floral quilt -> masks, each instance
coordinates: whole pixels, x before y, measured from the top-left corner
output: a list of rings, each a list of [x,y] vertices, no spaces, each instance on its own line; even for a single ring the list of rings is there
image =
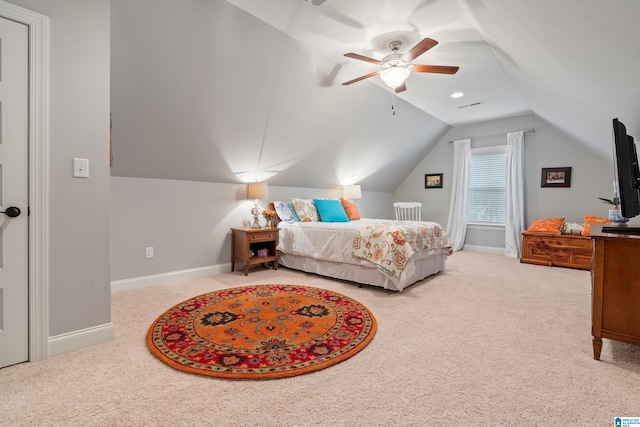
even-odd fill
[[[376,264],[378,268],[392,276],[399,277],[414,253],[421,251],[441,252],[444,248],[451,255],[452,249],[445,231],[440,224],[429,222],[383,221],[379,223],[365,226],[357,231],[353,243],[353,255],[360,258]]]

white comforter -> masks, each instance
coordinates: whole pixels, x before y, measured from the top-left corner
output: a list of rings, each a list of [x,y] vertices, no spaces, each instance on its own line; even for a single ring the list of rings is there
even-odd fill
[[[363,219],[354,221],[329,223],[323,222],[301,222],[287,223],[281,222],[277,225],[281,230],[277,249],[288,254],[311,257],[316,259],[355,264],[360,264],[365,262],[353,256],[353,241],[356,231],[361,227],[379,222],[379,220],[369,219]],[[344,232],[349,230],[353,232]]]
[[[374,266],[371,262],[354,256],[354,248],[353,244],[357,231],[364,229],[366,226],[379,224],[384,220],[374,219],[363,219],[354,221],[329,223],[321,222],[299,222],[289,223],[281,222],[277,225],[281,230],[277,249],[283,253],[314,258],[314,259],[359,265]],[[409,262],[405,268],[407,275],[413,275],[413,263]],[[435,250],[435,252],[447,252],[449,249]]]
[[[279,222],[280,232],[279,244],[277,248],[280,252],[280,264],[287,267],[335,278],[376,286],[395,291],[401,291],[408,286],[431,275],[444,271],[446,267],[446,259],[451,247],[434,250],[422,250],[411,256],[399,277],[391,274],[373,263],[355,256],[353,242],[358,231],[369,225],[379,224],[383,220],[375,219],[363,219],[344,223],[300,222],[291,223]]]

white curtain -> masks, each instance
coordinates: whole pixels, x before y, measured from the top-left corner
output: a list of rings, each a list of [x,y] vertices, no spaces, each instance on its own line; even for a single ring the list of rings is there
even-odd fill
[[[513,257],[520,257],[522,247],[521,238],[521,234],[524,230],[524,142],[523,131],[511,132],[507,134],[506,192],[505,203],[506,201],[505,224],[505,255]]]
[[[452,190],[447,227],[447,231],[450,243],[455,251],[463,249],[466,234],[467,222],[467,196],[469,184],[469,171],[470,151],[471,139],[454,140],[454,159],[452,185]]]

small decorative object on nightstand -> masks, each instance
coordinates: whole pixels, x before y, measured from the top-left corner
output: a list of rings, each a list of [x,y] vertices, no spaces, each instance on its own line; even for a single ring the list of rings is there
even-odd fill
[[[263,211],[262,209],[262,214],[265,219],[265,228],[271,228],[275,227],[275,218],[276,214],[275,210],[271,209],[264,209]]]
[[[235,271],[235,263],[238,262],[244,265],[244,275],[248,275],[249,266],[271,262],[276,271],[278,268],[278,262],[279,256],[276,248],[279,241],[279,228],[257,228],[240,227],[238,228],[232,228],[232,271]]]

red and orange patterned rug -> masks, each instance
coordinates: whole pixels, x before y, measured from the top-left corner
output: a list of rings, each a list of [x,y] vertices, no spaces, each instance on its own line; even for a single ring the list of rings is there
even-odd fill
[[[363,349],[372,339],[376,331],[376,320],[370,311],[360,303],[344,295],[329,290],[297,285],[274,284],[270,285],[254,285],[220,290],[194,297],[171,308],[157,319],[150,327],[147,336],[147,344],[151,352],[163,362],[176,369],[202,375],[232,379],[268,379],[294,376],[322,369],[347,359]]]

